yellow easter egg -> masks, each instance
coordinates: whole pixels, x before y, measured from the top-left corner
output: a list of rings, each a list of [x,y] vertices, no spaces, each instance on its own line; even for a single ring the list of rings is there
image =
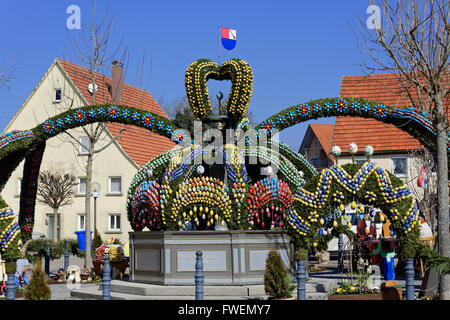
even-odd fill
[[[356,208],[356,203],[357,202],[353,201],[351,203],[351,208],[354,209]]]

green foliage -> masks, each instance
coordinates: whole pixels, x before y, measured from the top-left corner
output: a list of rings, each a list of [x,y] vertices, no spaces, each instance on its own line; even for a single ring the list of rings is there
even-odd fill
[[[0,208],[4,208],[8,207],[8,205],[0,195]]]
[[[97,229],[95,229],[94,234],[93,242],[92,244],[93,248],[92,252],[95,252],[97,248],[101,246],[103,242],[103,241],[100,234]]]
[[[266,265],[264,279],[265,292],[269,295],[274,298],[288,298],[292,296],[292,293],[295,287],[291,284],[291,280],[278,252],[272,249],[271,249],[266,260]]]
[[[47,254],[47,242],[51,243],[50,244],[50,259],[53,260],[61,258],[65,253],[66,244],[64,239],[57,242],[45,239],[34,239],[36,240],[31,240],[28,244],[26,252],[26,257],[31,263],[35,263],[39,257],[45,257]],[[69,243],[68,248],[70,254],[80,257],[84,257],[84,252],[79,249],[77,240],[73,239],[69,239]]]
[[[39,257],[36,264],[34,266],[30,283],[26,288],[24,294],[24,298],[27,300],[49,300],[51,297],[51,292],[45,277],[45,273],[42,269],[42,259],[43,258]]]

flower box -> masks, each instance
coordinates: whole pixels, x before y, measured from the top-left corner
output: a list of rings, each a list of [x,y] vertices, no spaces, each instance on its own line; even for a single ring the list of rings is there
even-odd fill
[[[332,295],[328,295],[328,300],[381,300],[381,296],[378,292],[377,294],[350,294]]]

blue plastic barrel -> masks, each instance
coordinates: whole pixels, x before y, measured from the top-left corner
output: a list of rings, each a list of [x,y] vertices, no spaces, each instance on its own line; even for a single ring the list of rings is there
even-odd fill
[[[77,234],[78,246],[81,251],[83,251],[85,250],[85,230],[75,232],[76,236]],[[90,232],[91,237],[90,241],[91,249],[92,251],[92,237],[93,231]]]

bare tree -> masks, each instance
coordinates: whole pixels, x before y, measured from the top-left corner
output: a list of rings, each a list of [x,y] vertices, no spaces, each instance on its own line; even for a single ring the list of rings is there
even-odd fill
[[[92,15],[86,24],[82,21],[81,30],[74,33],[69,30],[68,35],[71,51],[75,55],[74,59],[78,64],[86,69],[87,73],[77,75],[87,79],[94,89],[91,93],[89,104],[105,103],[119,103],[116,98],[120,98],[121,91],[99,90],[102,86],[106,86],[104,74],[120,61],[127,62],[130,58],[121,38],[113,34],[114,16],[110,10],[109,2],[101,15],[97,14],[96,0],[93,0]],[[92,265],[92,261],[90,241],[91,219],[91,207],[93,164],[96,156],[120,139],[120,135],[126,130],[125,124],[113,135],[107,127],[107,123],[102,122],[87,125],[80,128],[65,132],[60,139],[61,143],[70,142],[73,146],[76,161],[85,172],[86,176],[85,205],[85,229],[87,235],[85,241],[85,268],[90,269]],[[62,99],[59,107],[64,111],[80,107],[77,103],[77,94],[70,88],[61,89]],[[144,53],[141,60],[138,64],[137,70],[133,82],[140,87],[144,86],[148,87],[150,81],[151,69],[146,82],[143,78],[146,58]],[[133,106],[138,108],[145,95],[146,88],[133,97]],[[89,144],[83,144],[78,137],[81,134],[88,139]],[[120,80],[122,83],[127,72],[128,62]],[[85,151],[84,157],[78,157],[80,148]],[[59,84],[54,81],[55,90]],[[64,82],[64,86],[71,86]]]
[[[370,72],[381,71],[390,73],[396,76],[403,92],[407,95],[414,106],[433,115],[434,119],[433,123],[436,131],[438,202],[438,241],[440,254],[450,257],[450,246],[448,216],[449,212],[448,195],[448,183],[447,132],[448,127],[447,114],[448,110],[444,105],[444,101],[448,101],[449,83],[450,26],[449,22],[450,3],[445,0],[398,0],[392,1],[379,0],[368,2],[372,5],[377,5],[381,13],[380,26],[374,25],[375,28],[369,29],[365,20],[358,18],[358,44],[368,62],[363,61],[363,68]],[[440,299],[450,300],[450,273],[441,277],[440,288]]]
[[[74,193],[74,186],[78,185],[77,179],[74,175],[66,173],[66,174],[44,170],[39,175],[39,181],[37,193],[37,201],[53,209],[54,215],[54,222],[53,226],[54,242],[58,241],[57,236],[57,225],[58,227],[57,219],[59,208],[72,204]]]
[[[12,58],[7,61],[2,65],[0,65],[0,90],[4,87],[8,89],[10,89],[10,82],[13,77],[13,74],[16,69],[16,67],[13,61],[15,54]]]
[[[430,223],[431,229],[435,232],[436,223],[435,218],[435,211],[437,207],[437,186],[436,167],[433,156],[426,148],[422,150],[415,150],[409,153],[410,164],[409,167],[410,174],[408,176],[410,179],[406,182],[414,197],[417,201],[420,210],[423,214],[426,220]],[[417,182],[422,166],[423,166],[428,181],[424,189],[417,186]]]

